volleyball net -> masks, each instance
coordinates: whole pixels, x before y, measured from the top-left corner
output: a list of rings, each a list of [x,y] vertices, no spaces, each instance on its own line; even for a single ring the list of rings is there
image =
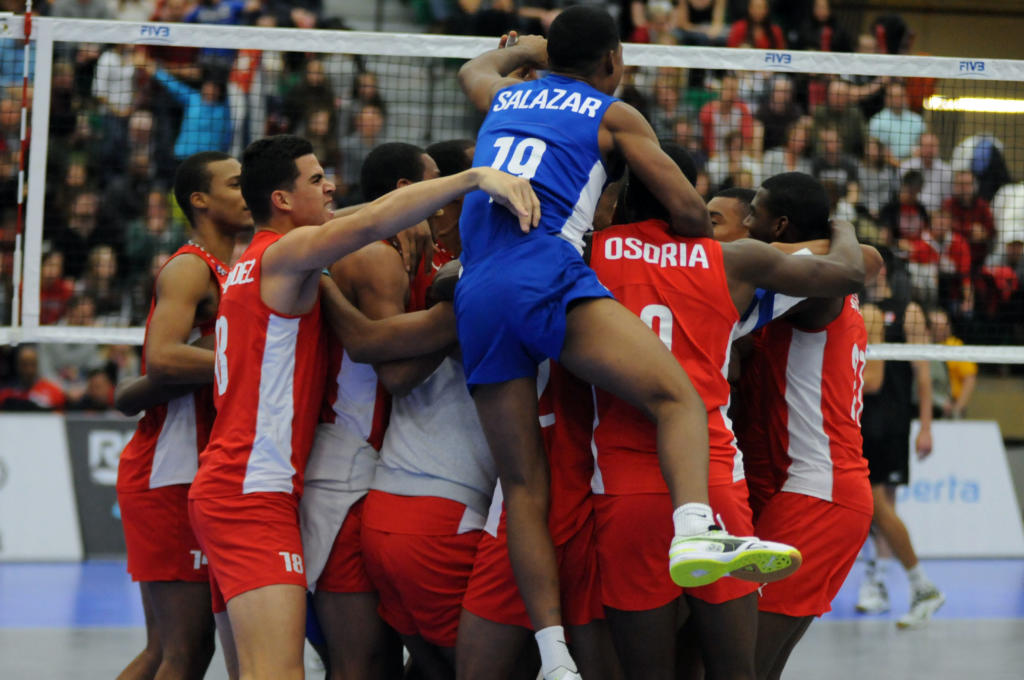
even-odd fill
[[[464,61],[496,46],[494,38],[40,18],[32,20],[27,51],[22,17],[0,18],[0,192],[0,343],[141,344],[155,272],[188,237],[187,224],[171,193],[176,165],[193,152],[216,149],[238,156],[250,140],[288,131],[308,138],[337,190],[338,205],[360,202],[359,170],[364,157],[378,143],[400,141],[421,145],[474,136],[482,119],[458,88],[455,74]],[[661,139],[688,147],[702,168],[697,187],[708,198],[725,187],[755,188],[768,176],[793,169],[821,178],[837,216],[853,222],[862,241],[878,246],[886,258],[888,290],[867,290],[865,299],[886,295],[917,302],[934,323],[914,334],[912,343],[872,345],[870,357],[892,359],[972,360],[983,363],[1024,363],[1024,123],[1024,61],[689,47],[626,44],[627,72],[618,95],[642,111]],[[941,344],[943,317],[965,346]],[[21,126],[27,143],[27,175],[19,177]]]

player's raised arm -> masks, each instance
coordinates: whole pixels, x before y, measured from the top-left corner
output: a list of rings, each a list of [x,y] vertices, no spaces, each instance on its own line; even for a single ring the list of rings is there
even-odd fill
[[[636,109],[622,102],[616,102],[610,106],[605,114],[602,127],[611,137],[610,142],[626,160],[631,172],[636,174],[669,212],[669,224],[675,233],[688,237],[712,237],[712,227],[709,214],[702,198],[671,158],[663,151],[651,126]]]
[[[547,41],[539,36],[522,36],[515,45],[489,51],[465,63],[460,69],[458,76],[460,86],[477,109],[483,112],[487,111],[496,93],[500,90],[521,81],[521,79],[508,77],[511,73],[523,67],[545,68],[547,64]]]
[[[727,253],[729,274],[754,286],[770,289],[787,295],[803,297],[833,297],[857,292],[864,284],[864,259],[852,225],[842,220],[833,220],[831,246],[827,254],[822,256],[792,257],[767,244],[751,239],[745,239],[723,245],[723,252]]]
[[[391,237],[402,230],[425,219],[456,198],[478,189],[487,192],[496,203],[509,209],[519,220],[521,228],[526,231],[539,224],[540,204],[528,181],[491,168],[474,168],[458,174],[412,184],[393,191],[372,202],[353,214],[330,220],[322,226],[299,227],[286,234],[265,253],[262,266],[267,273],[306,271],[316,271],[371,242]]]

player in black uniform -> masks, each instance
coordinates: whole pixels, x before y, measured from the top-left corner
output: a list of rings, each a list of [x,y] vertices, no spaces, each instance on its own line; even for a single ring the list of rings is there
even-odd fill
[[[916,414],[920,421],[920,429],[915,442],[916,453],[921,460],[932,452],[932,398],[929,362],[883,361],[867,361],[864,378],[864,404],[862,423],[865,456],[869,463],[874,505],[872,533],[876,549],[875,558],[869,560],[865,578],[860,587],[857,610],[866,613],[879,613],[889,610],[888,594],[884,582],[886,558],[894,554],[907,572],[912,592],[910,612],[896,622],[900,628],[920,627],[945,601],[945,597],[928,578],[918,560],[906,527],[895,511],[895,487],[908,483],[909,454],[908,446],[915,409],[912,394],[916,384],[917,396]],[[886,265],[869,294],[870,303],[862,305],[870,343],[931,343],[924,313],[918,304],[894,296],[888,280],[894,263],[891,252],[884,252]]]

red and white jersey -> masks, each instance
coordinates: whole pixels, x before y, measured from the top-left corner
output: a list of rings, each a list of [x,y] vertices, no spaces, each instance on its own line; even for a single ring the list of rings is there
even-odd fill
[[[538,366],[538,414],[550,469],[550,485],[549,530],[555,545],[560,545],[576,534],[592,513],[591,482],[594,475],[594,462],[591,444],[594,418],[593,394],[590,385],[578,379],[552,360],[547,360]]]
[[[320,420],[325,423],[334,423],[344,426],[372,445],[376,450],[380,450],[390,415],[391,397],[380,383],[374,367],[370,364],[353,362],[334,334],[329,334],[327,341],[327,373],[329,377],[325,392]]]
[[[320,422],[342,424],[372,445],[376,450],[380,450],[388,423],[391,409],[391,397],[380,383],[372,365],[353,361],[337,339],[331,333],[328,338],[328,375],[332,377],[327,384]],[[417,311],[426,307],[425,298],[435,272],[453,257],[445,249],[437,247],[431,264],[421,259],[419,269],[410,284],[410,297],[406,311]]]
[[[682,238],[670,233],[666,223],[657,219],[638,223],[615,226],[595,234],[591,255],[591,266],[615,298],[649,325],[682,365],[705,404],[708,418],[710,451],[709,485],[727,485],[743,479],[743,464],[727,413],[731,393],[727,377],[731,345],[741,321],[728,287],[721,246],[711,238]],[[619,494],[664,493],[667,489],[656,454],[656,427],[637,408],[601,390],[596,390],[597,412],[593,434],[597,466],[593,486],[595,493]]]
[[[172,485],[191,483],[196,475],[199,453],[207,444],[215,415],[213,400],[213,386],[209,385],[195,392],[146,410],[133,436],[121,454],[118,470],[117,491],[132,492]],[[183,254],[191,254],[202,258],[209,268],[212,276],[221,288],[228,273],[224,264],[201,248],[190,243],[179,248],[168,261]],[[194,326],[189,341],[214,333],[214,321]],[[148,342],[149,324],[156,306],[156,298],[154,293],[146,323],[146,342]],[[145,351],[142,362],[142,371],[145,375]]]
[[[230,496],[258,492],[280,492],[301,495],[303,475],[320,411],[326,372],[326,345],[319,301],[304,315],[292,316],[279,314],[266,305],[260,297],[261,263],[265,250],[282,236],[270,231],[258,231],[223,285],[216,326],[215,404],[218,414],[206,449],[200,454],[200,467],[189,496],[195,498]]]
[[[863,407],[863,373],[866,361],[867,335],[857,296],[846,297],[840,315],[821,330],[801,330],[788,321],[777,321],[766,327],[757,343],[753,370],[742,377],[742,394],[756,402],[745,406],[761,419],[761,445],[752,444],[745,453],[757,475],[759,488],[803,494],[871,514],[872,508],[867,463],[863,456],[860,420]]]
[[[454,259],[453,255],[439,243],[435,243],[432,261],[428,263],[425,258],[421,260],[417,271],[410,284],[408,311],[415,311],[427,308],[427,294],[436,273],[443,265]]]

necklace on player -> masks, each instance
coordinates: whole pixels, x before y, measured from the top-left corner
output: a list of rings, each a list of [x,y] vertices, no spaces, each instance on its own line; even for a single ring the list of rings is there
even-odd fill
[[[192,239],[188,239],[187,244],[192,246],[198,249],[206,255],[211,260],[216,263],[218,274],[222,275],[226,275],[227,271],[220,259],[210,253],[200,244]]]
[[[204,247],[193,239],[188,239],[187,244],[199,249],[208,256],[213,257]]]

